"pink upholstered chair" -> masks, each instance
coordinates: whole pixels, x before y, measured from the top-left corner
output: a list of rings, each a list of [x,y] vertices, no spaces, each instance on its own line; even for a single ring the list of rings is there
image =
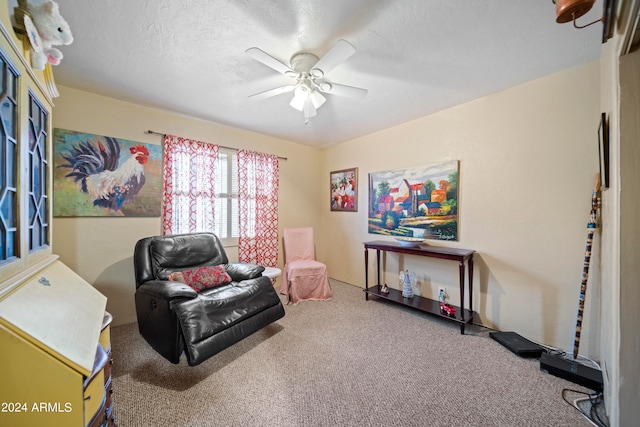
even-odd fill
[[[282,288],[280,292],[288,297],[288,302],[296,305],[299,301],[312,300],[318,300],[325,301],[331,299],[332,295],[326,266],[322,263],[315,260],[314,234],[312,227],[284,228],[283,233],[283,241],[285,260]]]

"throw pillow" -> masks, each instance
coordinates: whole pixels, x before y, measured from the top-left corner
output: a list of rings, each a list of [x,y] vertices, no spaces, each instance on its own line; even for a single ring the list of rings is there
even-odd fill
[[[220,285],[232,282],[232,280],[225,270],[223,266],[204,266],[191,269],[174,272],[168,275],[168,280],[178,281],[184,283],[189,286],[197,292]]]

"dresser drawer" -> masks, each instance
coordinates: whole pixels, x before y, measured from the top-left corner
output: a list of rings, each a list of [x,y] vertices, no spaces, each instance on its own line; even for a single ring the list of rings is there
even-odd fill
[[[111,347],[110,334],[110,325],[113,319],[111,314],[105,311],[103,319],[102,326],[99,338],[99,342],[105,351],[109,352]]]
[[[113,390],[111,381],[110,377],[108,381],[104,386],[106,398],[106,406],[107,408],[111,407],[112,401],[112,396]]]
[[[102,427],[107,426],[108,422],[107,423],[108,416],[106,402],[103,402],[103,404],[100,408],[98,412],[94,416],[94,417],[91,421],[86,427]]]
[[[106,403],[105,382],[104,370],[108,362],[107,352],[98,344],[96,353],[94,365],[90,376],[85,378],[83,395],[84,407],[84,416],[85,426],[91,425],[92,421],[94,421],[97,413],[102,412],[104,415],[104,408]]]
[[[111,371],[113,363],[110,352],[109,354],[108,352],[107,355],[108,360],[104,368],[104,383],[106,384],[111,378]]]

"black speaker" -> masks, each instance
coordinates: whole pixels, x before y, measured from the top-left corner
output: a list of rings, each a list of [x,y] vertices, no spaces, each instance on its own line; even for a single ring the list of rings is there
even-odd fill
[[[492,332],[488,335],[514,353],[522,357],[533,358],[539,358],[544,351],[543,347],[525,338],[514,332]]]
[[[582,364],[574,360],[560,356],[544,353],[540,360],[540,370],[588,388],[597,392],[602,392],[603,388],[603,382],[602,371]]]

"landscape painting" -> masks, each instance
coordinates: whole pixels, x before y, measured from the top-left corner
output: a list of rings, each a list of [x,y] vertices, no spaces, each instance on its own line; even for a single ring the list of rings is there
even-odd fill
[[[441,163],[402,169],[369,173],[369,198],[368,233],[399,237],[408,237],[452,241],[458,241],[458,188],[459,160],[454,160]]]
[[[117,138],[56,128],[54,132],[53,157],[54,192],[53,203],[53,215],[59,217],[76,216],[104,216],[155,217],[160,216],[162,187],[162,146],[151,144],[145,144]]]

